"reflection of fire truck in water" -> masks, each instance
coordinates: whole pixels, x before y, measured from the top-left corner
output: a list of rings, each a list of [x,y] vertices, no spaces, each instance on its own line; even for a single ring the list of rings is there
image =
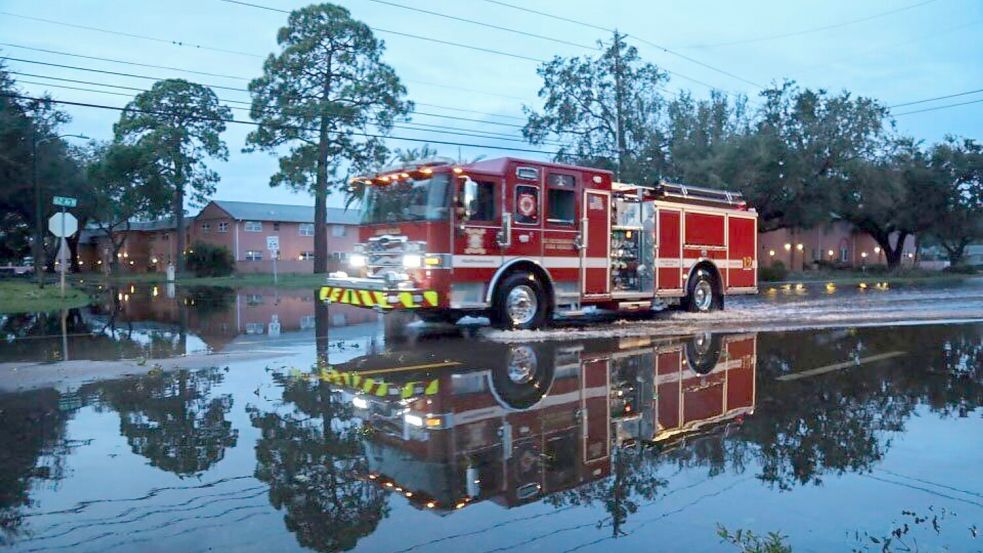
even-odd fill
[[[365,188],[360,239],[345,271],[331,274],[319,294],[322,300],[384,311],[412,309],[425,319],[453,321],[465,314],[486,314],[502,328],[537,328],[555,316],[572,317],[596,310],[644,311],[679,303],[697,312],[722,308],[724,295],[756,293],[757,215],[737,193],[664,183],[649,187],[612,182],[611,172],[575,166],[501,158],[459,166],[435,160],[415,162],[355,180],[354,184]]]
[[[516,345],[468,342],[441,350],[441,360],[409,351],[364,357],[335,368],[328,377],[350,399],[367,430],[364,444],[371,473],[365,476],[409,498],[417,507],[444,510],[462,507],[474,501],[492,500],[510,507],[532,501],[554,492],[573,488],[611,474],[612,448],[641,443],[669,444],[692,434],[728,427],[753,412],[755,401],[755,335],[706,335],[691,339],[654,341],[651,337]]]

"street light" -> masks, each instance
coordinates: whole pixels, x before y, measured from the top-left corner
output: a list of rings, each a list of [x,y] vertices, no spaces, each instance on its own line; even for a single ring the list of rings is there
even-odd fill
[[[44,237],[42,195],[37,173],[37,150],[39,145],[52,141],[70,137],[88,139],[89,137],[79,134],[66,134],[46,137],[38,139],[36,127],[32,127],[32,182],[35,198],[35,208],[36,224],[33,248],[34,258],[34,269],[39,288],[44,288],[44,278],[42,270],[42,256],[43,252],[42,243]]]

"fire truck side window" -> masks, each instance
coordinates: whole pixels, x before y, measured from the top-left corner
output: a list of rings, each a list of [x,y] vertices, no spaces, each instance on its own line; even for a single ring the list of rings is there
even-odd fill
[[[469,214],[469,220],[476,221],[492,221],[496,219],[495,204],[495,183],[486,181],[477,181],[477,197],[472,201],[470,206],[466,206]]]
[[[548,213],[547,211],[548,222],[556,224],[572,225],[576,217],[575,212],[576,206],[574,190],[563,190],[554,188],[550,188],[547,193]]]
[[[537,186],[521,185],[515,186],[515,200],[514,207],[515,215],[514,219],[516,223],[521,224],[533,225],[539,223],[539,190]]]

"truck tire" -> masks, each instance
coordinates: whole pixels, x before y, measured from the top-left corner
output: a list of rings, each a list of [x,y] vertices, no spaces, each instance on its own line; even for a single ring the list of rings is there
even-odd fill
[[[685,299],[685,307],[688,311],[702,313],[709,312],[718,309],[722,304],[722,300],[719,296],[714,276],[706,269],[700,268],[690,277],[687,288],[687,295]]]
[[[532,408],[544,398],[550,389],[554,378],[554,367],[551,359],[540,359],[536,349],[529,345],[515,345],[509,347],[503,363],[497,364],[491,371],[490,375],[493,392],[502,406],[515,410],[526,410]]]
[[[508,276],[498,288],[496,292],[491,320],[498,328],[522,330],[527,329],[536,329],[544,327],[550,315],[549,302],[544,286],[533,274],[526,272],[518,272]]]
[[[700,375],[706,375],[713,371],[719,361],[722,349],[721,336],[718,334],[707,332],[694,335],[687,343],[685,349],[685,353],[687,364],[691,370]]]

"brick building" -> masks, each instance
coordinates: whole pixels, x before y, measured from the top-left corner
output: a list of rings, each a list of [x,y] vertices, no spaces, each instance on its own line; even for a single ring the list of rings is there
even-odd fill
[[[886,265],[886,256],[877,243],[869,234],[858,230],[851,224],[845,221],[839,220],[828,224],[809,229],[783,229],[759,234],[758,243],[759,250],[758,257],[760,266],[765,267],[769,266],[775,261],[781,261],[788,269],[799,271],[821,262],[825,262],[836,266],[859,268],[865,266]],[[916,236],[909,235],[905,242],[902,255],[902,265],[913,265],[916,247]],[[893,236],[892,243],[898,238]]]
[[[282,273],[309,273],[313,271],[314,242],[313,207],[307,206],[218,200],[209,202],[196,216],[186,219],[186,245],[191,250],[197,242],[225,247],[234,256],[236,272],[272,272],[272,257],[267,248],[267,236],[279,237],[280,250],[276,268]],[[163,272],[176,258],[174,235],[177,231],[173,220],[169,218],[150,222],[132,222],[118,256],[122,269],[134,272]],[[358,211],[328,207],[328,253],[334,258],[340,258],[343,252],[350,252],[357,238]],[[83,270],[104,270],[112,258],[112,246],[108,237],[99,229],[89,228],[84,230],[80,239],[78,256]]]

